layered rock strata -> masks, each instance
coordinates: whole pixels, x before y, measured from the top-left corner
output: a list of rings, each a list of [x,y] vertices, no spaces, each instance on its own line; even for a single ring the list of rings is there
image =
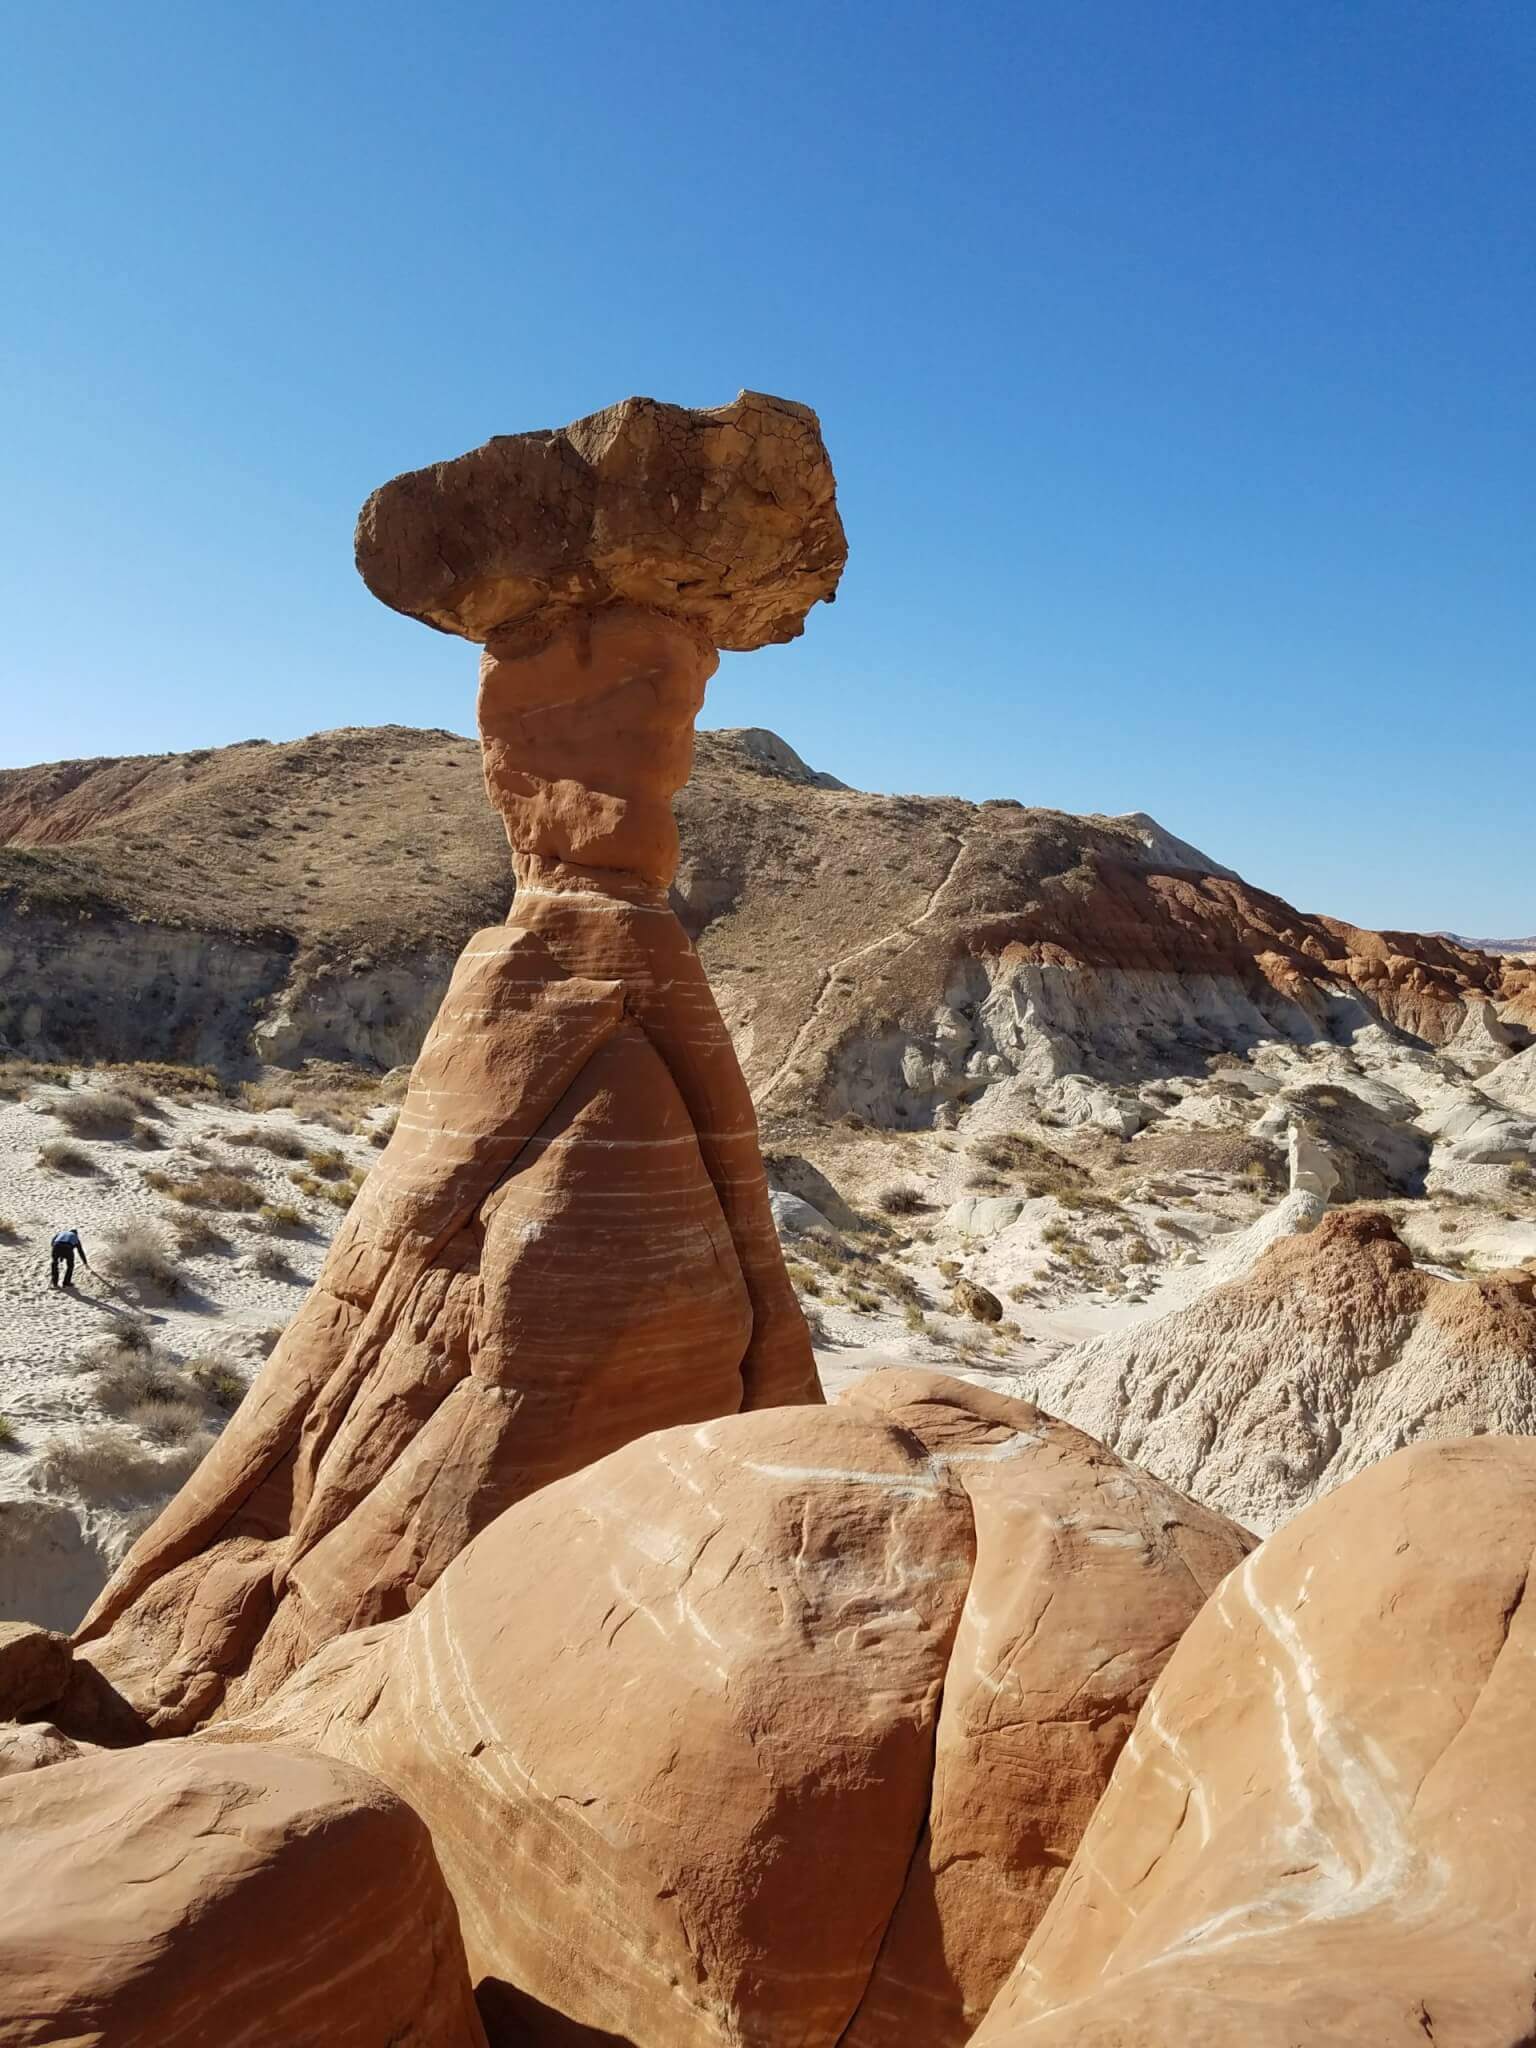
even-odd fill
[[[1417,1438],[1536,1433],[1536,1278],[1520,1268],[1454,1282],[1421,1270],[1384,1213],[1353,1207],[1329,1213],[1310,1231],[1276,1240],[1238,1276],[1210,1287],[1190,1304],[1070,1348],[1041,1370],[1037,1392],[1058,1412],[1139,1464],[1262,1531],[1273,1528],[1319,1495]]]
[[[504,437],[470,456],[393,482],[368,502],[359,524],[358,563],[371,588],[396,607],[485,643],[478,700],[486,783],[511,843],[519,888],[511,921],[470,940],[415,1069],[396,1133],[334,1243],[317,1285],[216,1449],[126,1560],[80,1631],[90,1657],[156,1733],[182,1733],[225,1706],[259,1699],[331,1637],[408,1611],[474,1534],[516,1499],[648,1430],[752,1408],[820,1400],[810,1342],[777,1248],[749,1094],[698,960],[666,900],[678,853],[670,800],[689,774],[694,720],[721,644],[741,649],[792,636],[811,602],[832,595],[845,550],[815,416],[786,402],[749,396],[703,415],[634,400],[554,436]]]
[[[1036,1410],[928,1372],[873,1375],[847,1405],[744,1415],[649,1436],[522,1502],[476,1538],[409,1617],[333,1643],[262,1707],[201,1739],[309,1745],[374,1773],[426,1819],[460,1912],[473,1976],[493,2043],[716,2048],[747,2041],[866,2048],[913,2039],[960,2048],[1045,1909],[1153,1681],[1186,1625],[1249,1546],[1245,1534]]]

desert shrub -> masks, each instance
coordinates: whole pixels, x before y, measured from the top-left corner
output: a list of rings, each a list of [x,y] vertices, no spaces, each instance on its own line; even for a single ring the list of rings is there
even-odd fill
[[[340,1151],[333,1148],[310,1150],[304,1155],[311,1173],[319,1178],[332,1180],[346,1177],[349,1171],[348,1162]]]
[[[293,1203],[264,1203],[260,1213],[262,1222],[270,1229],[276,1231],[296,1231],[305,1228],[305,1219],[301,1210]]]
[[[153,1350],[152,1336],[143,1324],[126,1318],[114,1322],[101,1340],[101,1350],[108,1356],[141,1356]]]
[[[263,1199],[259,1189],[248,1175],[235,1169],[208,1167],[187,1181],[176,1183],[164,1191],[183,1204],[235,1212],[260,1210]]]
[[[213,1440],[211,1435],[197,1435],[164,1456],[145,1449],[133,1432],[122,1425],[100,1424],[49,1440],[32,1469],[45,1489],[99,1500],[167,1493],[182,1483],[197,1467]]]
[[[0,1063],[0,1101],[25,1100],[34,1087],[41,1085],[69,1087],[71,1074],[65,1067],[23,1059],[2,1059]]]
[[[877,1204],[886,1214],[896,1216],[907,1216],[925,1212],[929,1206],[920,1191],[906,1184],[893,1184],[881,1190],[876,1197]]]
[[[186,1376],[208,1400],[225,1409],[232,1409],[239,1405],[247,1389],[247,1382],[227,1360],[215,1354],[200,1354],[190,1359],[185,1368]]]
[[[1008,1289],[1008,1299],[1018,1303],[1026,1303],[1033,1299],[1037,1290],[1031,1283],[1020,1282],[1015,1284]]]
[[[343,1212],[350,1209],[358,1191],[355,1185],[330,1183],[322,1185],[320,1192],[323,1198]]]
[[[99,1169],[89,1153],[80,1146],[68,1140],[48,1140],[39,1148],[38,1157],[39,1164],[52,1171],[73,1176],[84,1176],[96,1173]]]
[[[124,1412],[123,1420],[161,1446],[185,1442],[203,1427],[203,1410],[200,1402],[187,1397],[174,1400],[155,1400],[134,1406]]]
[[[952,1281],[959,1277],[962,1269],[959,1261],[952,1258],[940,1258],[937,1263],[937,1269],[943,1278]]]
[[[1041,1230],[1042,1241],[1047,1245],[1060,1248],[1069,1244],[1074,1240],[1070,1227],[1064,1222],[1058,1219],[1052,1219]]]
[[[292,1110],[297,1100],[297,1090],[291,1082],[248,1081],[241,1083],[239,1091],[240,1099],[247,1108],[258,1113],[273,1110]]]
[[[906,1328],[915,1334],[926,1335],[930,1334],[930,1325],[927,1317],[917,1303],[907,1303],[903,1310],[903,1320]]]
[[[1153,1254],[1150,1247],[1144,1239],[1137,1237],[1123,1250],[1123,1258],[1127,1263],[1135,1265],[1144,1265],[1152,1262]]]
[[[157,1061],[136,1061],[116,1065],[112,1068],[117,1084],[127,1090],[130,1086],[152,1103],[158,1094],[175,1098],[190,1096],[217,1096],[223,1093],[223,1084],[212,1068]]]
[[[174,1297],[182,1288],[181,1276],[171,1256],[162,1233],[149,1224],[133,1222],[118,1228],[112,1235],[103,1256],[103,1268],[111,1278],[131,1283],[142,1292],[165,1298]]]
[[[127,1358],[102,1370],[95,1389],[98,1406],[109,1415],[125,1416],[131,1411],[155,1405],[173,1404],[187,1399],[187,1389],[183,1380],[171,1370],[152,1352]]]
[[[306,1144],[300,1133],[290,1127],[278,1126],[270,1129],[260,1125],[252,1124],[227,1133],[226,1142],[234,1146],[262,1148],[278,1158],[291,1161],[303,1158],[308,1154]]]
[[[278,1245],[268,1243],[258,1246],[252,1260],[254,1270],[262,1277],[271,1279],[290,1280],[296,1277],[293,1266],[286,1252]]]
[[[0,1413],[0,1450],[12,1450],[20,1445],[20,1436],[14,1424],[8,1417]]]
[[[387,1144],[397,1128],[398,1122],[398,1113],[391,1113],[380,1122],[367,1127],[365,1134],[373,1145],[381,1148]]]
[[[139,1117],[138,1103],[124,1091],[98,1089],[70,1093],[49,1104],[47,1109],[76,1137],[111,1138],[129,1135],[137,1128]]]
[[[13,1244],[20,1241],[20,1233],[9,1218],[0,1218],[0,1244]]]
[[[192,1257],[224,1251],[230,1249],[230,1240],[206,1217],[194,1211],[185,1210],[168,1217],[169,1227],[178,1251],[184,1256]]]

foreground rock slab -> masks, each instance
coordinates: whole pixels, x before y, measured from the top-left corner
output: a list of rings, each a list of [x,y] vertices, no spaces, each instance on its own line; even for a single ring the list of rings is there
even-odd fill
[[[484,2048],[455,1916],[425,1828],[396,1797],[346,1764],[266,1747],[169,1745],[64,1763],[0,1783],[5,1880],[0,1892],[0,2038],[11,2048],[130,2048],[234,2048],[324,2042],[328,2048]]]
[[[486,781],[512,847],[518,890],[510,922],[471,939],[417,1063],[395,1135],[338,1236],[315,1288],[212,1455],[125,1560],[79,1632],[87,1657],[154,1734],[177,1734],[262,1699],[333,1637],[409,1611],[471,1538],[512,1502],[646,1431],[767,1405],[820,1401],[814,1358],[774,1232],[752,1103],[701,966],[667,899],[678,851],[671,799],[689,775],[694,722],[721,643],[742,649],[793,636],[812,602],[831,597],[846,551],[815,415],[755,394],[716,414],[632,401],[554,435],[517,436],[383,487],[363,510],[358,566],[385,602],[486,644],[478,703]]]
[[[1310,1508],[1253,1554],[1188,1631],[1151,1696],[1051,1909],[975,2041],[984,2048],[1421,2048],[1425,2041],[1486,2048],[1529,2041],[1536,1960],[1536,1775],[1529,1766],[1536,1715],[1536,1618],[1526,1592],[1536,1538],[1536,1440],[1488,1438],[1405,1450]]]
[[[1045,1907],[1171,1644],[1249,1545],[1244,1534],[1035,1410],[930,1373],[876,1375],[847,1407],[778,1409],[652,1435],[521,1502],[475,1539],[408,1618],[334,1642],[261,1709],[198,1738],[307,1745],[358,1763],[398,1791],[428,1823],[456,1902],[492,2042],[718,2048],[744,2041],[871,2044],[891,2040],[962,2044]]]

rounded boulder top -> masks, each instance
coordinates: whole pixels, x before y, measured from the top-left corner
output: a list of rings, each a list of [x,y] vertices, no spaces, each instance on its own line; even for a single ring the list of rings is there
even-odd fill
[[[462,456],[396,477],[373,493],[362,508],[356,532],[356,566],[379,600],[440,630],[481,642],[503,628],[557,629],[576,615],[616,602],[648,606],[701,628],[719,648],[741,652],[796,638],[813,603],[833,599],[848,549],[836,505],[835,479],[814,411],[789,400],[743,391],[729,406],[697,411],[635,396],[557,430],[498,436]]]

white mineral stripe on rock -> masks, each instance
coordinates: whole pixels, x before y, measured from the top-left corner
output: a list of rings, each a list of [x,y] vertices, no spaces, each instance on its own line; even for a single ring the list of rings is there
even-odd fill
[[[823,1482],[838,1485],[867,1486],[888,1490],[896,1494],[915,1497],[936,1495],[946,1490],[937,1472],[884,1473],[836,1468],[789,1466],[744,1460],[743,1469],[764,1477],[796,1482]]]
[[[513,901],[514,912],[518,902],[534,899],[562,904],[582,911],[596,909],[620,915],[641,914],[671,918],[675,915],[668,904],[644,903],[582,889],[554,890],[520,884],[516,890]]]

